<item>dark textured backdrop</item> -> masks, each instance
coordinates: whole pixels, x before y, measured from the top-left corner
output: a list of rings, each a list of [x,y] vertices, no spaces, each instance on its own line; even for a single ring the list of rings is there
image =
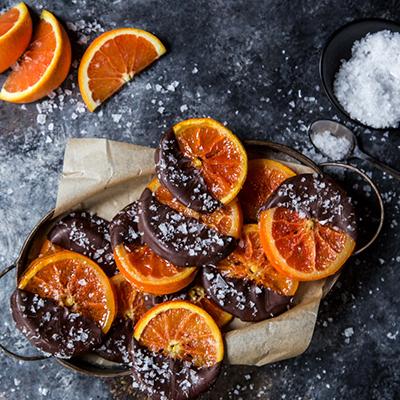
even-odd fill
[[[74,59],[79,60],[86,43],[104,30],[125,26],[132,26],[147,29],[158,35],[168,46],[169,53],[93,114],[86,112],[76,85],[76,61],[69,77],[55,98],[24,106],[0,103],[0,267],[12,263],[18,253],[24,238],[43,214],[53,207],[65,144],[68,137],[103,137],[154,146],[165,127],[181,119],[193,116],[211,116],[226,123],[242,138],[269,139],[292,145],[318,161],[322,158],[311,150],[305,127],[315,118],[336,116],[320,87],[318,60],[321,48],[330,34],[341,25],[356,18],[371,16],[399,19],[400,1],[352,0],[296,0],[276,1],[214,0],[210,1],[188,0],[157,1],[153,0],[100,0],[74,1],[27,0],[35,14],[43,8],[51,10],[66,23],[74,46]],[[336,287],[322,303],[312,344],[305,354],[294,359],[259,368],[245,367],[225,367],[217,384],[204,399],[394,399],[400,396],[399,302],[398,297],[400,251],[399,246],[399,183],[361,163],[373,176],[384,194],[387,217],[382,235],[377,244],[365,254],[349,262]],[[51,399],[124,399],[129,397],[127,384],[122,380],[101,380],[78,375],[64,369],[52,360],[35,364],[19,363],[0,355],[0,400]],[[376,133],[358,128],[357,132],[365,150],[395,166],[400,161],[398,132]],[[11,275],[0,283],[0,299],[3,312],[0,324],[0,340],[24,349],[24,342],[14,331],[8,312],[8,297],[14,282]],[[1,0],[0,9],[15,2]]]

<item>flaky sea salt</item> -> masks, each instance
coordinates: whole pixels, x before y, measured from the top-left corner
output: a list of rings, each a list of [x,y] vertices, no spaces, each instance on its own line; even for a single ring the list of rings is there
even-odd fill
[[[349,154],[351,150],[352,144],[346,137],[340,137],[333,134],[328,130],[320,132],[314,134],[313,141],[314,145],[324,154],[330,158],[334,160],[341,160],[345,158]]]
[[[334,92],[340,103],[352,118],[356,119],[365,124],[375,128],[399,127],[400,118],[400,33],[385,30],[372,34],[368,34],[359,41],[354,42],[351,59],[343,62],[335,78],[334,87]]]
[[[343,333],[345,334],[343,335],[347,338],[351,338],[349,337],[353,336],[354,333],[354,329],[351,327],[347,328],[346,328]]]
[[[37,117],[37,123],[41,125],[43,125],[47,122],[46,121],[47,118],[45,114],[38,114]]]

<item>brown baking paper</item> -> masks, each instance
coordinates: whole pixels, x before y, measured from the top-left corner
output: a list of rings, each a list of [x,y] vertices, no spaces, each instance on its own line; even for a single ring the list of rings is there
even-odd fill
[[[65,152],[63,170],[59,184],[55,213],[55,217],[73,209],[81,208],[89,210],[109,220],[121,209],[138,198],[154,173],[154,149],[141,146],[102,139],[70,139],[67,144]],[[316,321],[319,305],[325,291],[329,289],[335,280],[302,283],[295,298],[295,306],[290,310],[275,318],[256,323],[245,323],[235,319],[230,326],[230,331],[226,333],[226,359],[231,364],[262,365],[294,357],[304,352],[310,344]]]

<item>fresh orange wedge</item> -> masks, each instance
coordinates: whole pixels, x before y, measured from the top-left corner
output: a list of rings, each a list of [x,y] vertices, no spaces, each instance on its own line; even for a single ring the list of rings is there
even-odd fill
[[[178,267],[158,256],[146,245],[133,245],[129,247],[122,244],[115,247],[114,252],[114,256],[119,270],[138,290],[156,295],[170,294],[179,291],[188,285],[194,280],[197,270],[195,267]]]
[[[112,284],[117,302],[117,315],[121,316],[121,317],[130,319],[135,322],[147,311],[147,306],[146,308],[144,294],[140,292],[121,274],[117,274],[110,279]]]
[[[261,243],[257,224],[248,224],[243,226],[242,236],[236,250],[223,260],[217,265],[218,269],[221,273],[230,277],[241,279],[246,279],[251,281],[258,285],[266,287],[284,296],[293,296],[298,288],[298,281],[295,280],[279,272],[273,267],[264,253]]]
[[[209,214],[201,214],[185,206],[180,202],[174,198],[172,194],[166,187],[161,184],[157,178],[154,178],[147,186],[156,196],[157,200],[186,216],[194,218],[215,229],[220,233],[237,238],[241,237],[240,236],[242,225],[242,214],[239,202],[236,198],[228,204],[221,207],[214,212]]]
[[[224,204],[230,203],[236,196],[242,187],[246,178],[247,172],[247,154],[243,146],[237,137],[227,128],[222,124],[210,118],[201,118],[199,119],[189,119],[176,124],[173,129],[181,150],[183,154],[192,160],[194,166],[200,169],[208,188],[215,198]]]
[[[146,31],[133,28],[122,28],[105,32],[93,41],[84,54],[79,67],[78,77],[80,90],[84,101],[90,111],[94,111],[99,105],[116,92],[126,83],[132,79],[135,75],[147,67],[166,52],[165,47],[157,37]]]
[[[265,202],[275,189],[286,179],[295,175],[295,172],[283,164],[274,160],[266,159],[255,159],[249,161],[248,172],[246,180],[242,189],[239,194],[239,197],[243,212],[246,221],[257,221],[257,214],[259,209]]]
[[[134,334],[135,339],[152,351],[157,352],[162,352],[165,356],[178,359],[192,362],[196,367],[210,367],[222,361],[224,353],[224,347],[221,333],[218,327],[210,315],[201,308],[187,301],[169,301],[156,306],[149,310],[138,322],[135,327]]]
[[[54,15],[45,10],[41,14],[39,23],[34,32],[32,41],[28,49],[15,66],[5,82],[0,93],[0,99],[6,101],[16,103],[26,103],[38,100],[47,95],[53,90],[60,86],[67,76],[71,63],[71,47],[69,39],[65,31]]]
[[[32,35],[32,21],[28,9],[25,4],[22,2],[0,15],[0,73],[2,73],[15,63],[28,46]]]
[[[355,241],[347,234],[313,220],[305,218],[301,218],[297,212],[284,208],[273,208],[262,211],[259,215],[259,229],[262,246],[272,266],[282,273],[300,281],[308,281],[321,279],[336,273],[350,256],[355,248]]]
[[[49,298],[70,309],[91,319],[97,323],[104,333],[108,332],[115,317],[116,307],[114,293],[109,280],[103,271],[95,262],[84,256],[74,252],[63,250],[36,259],[32,262],[20,280],[18,288],[38,295],[43,298]]]

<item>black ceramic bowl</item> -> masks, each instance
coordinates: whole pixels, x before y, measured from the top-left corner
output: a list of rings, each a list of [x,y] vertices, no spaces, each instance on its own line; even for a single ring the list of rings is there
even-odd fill
[[[333,33],[324,47],[321,54],[319,69],[323,87],[330,100],[340,113],[357,124],[371,129],[388,131],[390,129],[378,129],[367,126],[359,121],[352,118],[343,108],[337,99],[334,93],[333,87],[335,76],[340,67],[342,60],[347,60],[351,58],[351,50],[355,41],[361,39],[369,33],[373,33],[384,30],[389,30],[393,32],[400,32],[400,24],[388,20],[376,18],[363,19],[350,22]]]

